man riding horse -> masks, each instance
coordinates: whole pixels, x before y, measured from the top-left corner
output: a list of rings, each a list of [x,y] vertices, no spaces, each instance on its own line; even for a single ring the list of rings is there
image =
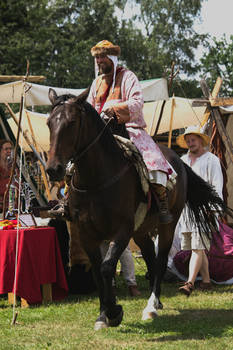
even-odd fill
[[[118,66],[118,57],[120,54],[120,47],[106,40],[103,40],[95,45],[91,50],[91,54],[95,59],[95,68],[96,78],[92,83],[87,101],[96,109],[99,114],[103,112],[108,118],[115,118],[118,124],[125,124],[130,140],[133,142],[140,152],[147,167],[152,191],[155,195],[158,205],[160,223],[167,224],[172,221],[172,216],[169,210],[167,193],[168,189],[169,179],[175,179],[176,173],[165,158],[158,146],[148,134],[145,130],[146,125],[143,114],[143,104],[144,104],[141,86],[135,74],[131,71],[121,66]],[[55,216],[57,211],[52,211]]]

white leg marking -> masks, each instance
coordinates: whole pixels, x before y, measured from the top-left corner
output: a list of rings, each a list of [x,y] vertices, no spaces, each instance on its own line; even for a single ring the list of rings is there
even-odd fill
[[[142,316],[142,320],[154,319],[154,318],[158,316],[157,309],[156,311],[155,304],[155,300],[156,300],[154,292],[153,291],[147,303],[147,305],[145,309],[143,311]]]

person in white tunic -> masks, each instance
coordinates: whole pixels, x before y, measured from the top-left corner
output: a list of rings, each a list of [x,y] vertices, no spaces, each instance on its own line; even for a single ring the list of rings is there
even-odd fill
[[[210,140],[209,136],[201,132],[199,127],[188,127],[183,135],[178,136],[176,141],[179,146],[183,148],[188,148],[187,154],[183,155],[181,158],[185,163],[191,167],[193,171],[214,187],[219,196],[223,198],[222,194],[223,184],[223,175],[219,158],[212,153],[208,151],[206,147],[208,146]],[[203,290],[211,288],[208,260],[204,249],[210,249],[210,241],[208,240],[203,241],[201,238],[196,224],[188,221],[186,208],[184,208],[178,224],[181,234],[181,250],[192,250],[192,252],[189,264],[189,274],[187,282],[179,288],[179,291],[189,296],[193,290],[195,281],[198,274],[200,272],[202,280],[200,287]]]

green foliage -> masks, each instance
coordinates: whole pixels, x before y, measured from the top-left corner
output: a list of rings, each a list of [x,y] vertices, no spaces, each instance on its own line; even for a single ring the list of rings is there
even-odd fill
[[[174,60],[180,67],[180,71],[192,75],[199,68],[194,63],[193,51],[205,37],[196,34],[192,28],[194,20],[200,15],[201,3],[205,0],[193,0],[188,2],[184,0],[97,0],[32,0],[28,2],[11,0],[6,1],[0,0],[0,52],[2,59],[0,70],[0,74],[11,75],[15,74],[21,75],[26,73],[26,61],[30,61],[30,75],[45,75],[47,79],[46,85],[75,88],[81,88],[89,86],[94,76],[94,68],[93,59],[90,54],[90,48],[99,41],[105,39],[109,40],[120,45],[122,50],[121,61],[136,73],[140,80],[163,76],[166,69]],[[116,9],[123,11],[129,2],[132,6],[137,5],[140,9],[140,15],[131,16],[123,18]],[[144,29],[137,26],[139,22],[143,23]]]
[[[194,21],[200,14],[202,0],[194,0],[190,1],[180,0],[137,0],[137,3],[140,4],[141,12],[139,18],[145,26],[146,32],[145,41],[146,39],[147,55],[147,63],[152,74],[153,77],[157,73],[162,74],[162,70],[165,70],[166,67],[170,67],[172,61],[173,61],[180,66],[180,71],[190,74],[193,74],[197,72],[198,66],[194,62],[194,49],[198,47],[199,44],[205,40],[206,35],[199,35],[194,31],[193,26]]]
[[[208,85],[213,87],[215,83],[218,76],[222,77],[223,81],[222,87],[220,91],[220,95],[227,96],[231,96],[233,92],[233,34],[230,38],[230,42],[227,42],[225,35],[218,41],[215,37],[212,44],[208,44],[208,51],[201,59],[202,67],[201,65],[202,71],[207,77]]]

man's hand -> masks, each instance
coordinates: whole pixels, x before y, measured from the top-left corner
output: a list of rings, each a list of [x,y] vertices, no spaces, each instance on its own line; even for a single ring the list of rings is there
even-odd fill
[[[102,110],[104,113],[106,115],[110,118],[115,118],[116,117],[115,114],[113,107],[108,107]]]

